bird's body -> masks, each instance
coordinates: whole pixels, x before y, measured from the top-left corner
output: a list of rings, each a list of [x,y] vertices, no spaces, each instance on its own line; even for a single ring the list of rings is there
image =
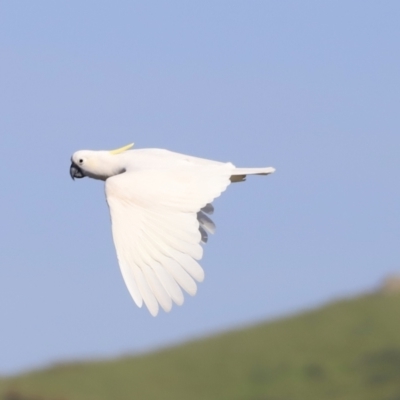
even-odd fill
[[[152,315],[157,315],[160,306],[166,311],[170,310],[173,302],[179,305],[183,303],[182,288],[191,295],[195,295],[197,288],[195,281],[201,282],[204,277],[204,272],[196,260],[201,259],[203,251],[201,244],[207,241],[207,233],[214,233],[215,226],[207,215],[213,212],[211,202],[223,192],[230,183],[244,180],[246,175],[253,174],[266,175],[274,172],[274,168],[236,168],[233,164],[214,161],[185,155],[161,149],[150,149],[128,150],[130,145],[114,151],[77,151],[72,157],[71,176],[79,178],[86,176],[105,181],[105,192],[111,215],[113,238],[121,271],[128,289],[136,304],[141,307],[144,302]]]

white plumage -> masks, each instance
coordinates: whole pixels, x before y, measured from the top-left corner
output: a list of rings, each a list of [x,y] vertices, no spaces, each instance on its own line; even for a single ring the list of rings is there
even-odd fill
[[[133,145],[129,145],[115,151],[79,151],[73,154],[70,173],[73,178],[88,176],[95,179],[105,180],[105,192],[111,215],[113,237],[119,264],[124,280],[133,299],[140,308],[144,302],[152,315],[156,316],[160,307],[166,311],[170,311],[173,303],[181,305],[184,300],[182,289],[191,295],[195,295],[197,290],[196,282],[202,282],[205,273],[197,261],[202,258],[203,250],[201,244],[207,241],[208,233],[214,233],[215,225],[208,216],[213,212],[212,201],[224,191],[231,182],[243,181],[246,175],[253,174],[266,175],[274,172],[274,168],[236,168],[232,163],[223,163],[194,157],[159,149],[143,149],[126,151]]]

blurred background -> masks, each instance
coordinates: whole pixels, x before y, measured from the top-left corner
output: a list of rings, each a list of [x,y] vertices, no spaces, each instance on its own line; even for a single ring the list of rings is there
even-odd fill
[[[219,336],[214,348],[227,350],[217,361],[204,361],[204,371],[217,364],[223,388],[233,381],[239,384],[229,394],[205,382],[184,386],[179,373],[168,381],[163,371],[154,385],[161,388],[163,379],[190,390],[192,399],[200,388],[209,387],[198,399],[288,399],[334,398],[399,400],[400,392],[400,345],[399,296],[363,295],[375,291],[385,277],[399,273],[400,245],[399,183],[400,29],[400,3],[396,1],[194,1],[0,1],[0,143],[2,166],[0,204],[2,212],[0,266],[0,376],[0,387],[11,400],[33,395],[70,399],[133,398],[129,394],[109,395],[106,389],[91,393],[91,386],[113,388],[112,372],[100,374],[81,394],[64,388],[79,387],[70,375],[62,389],[32,386],[45,378],[19,381],[10,378],[62,362],[112,359],[130,354],[135,355],[227,331],[265,323],[343,298],[361,295],[346,309],[347,300],[336,305],[301,324],[307,342],[297,346],[297,316],[275,330],[273,323],[260,332],[260,341],[246,337]],[[245,183],[233,185],[214,202],[217,231],[207,244],[202,264],[207,275],[195,298],[186,297],[185,304],[155,318],[133,304],[120,274],[111,237],[110,222],[102,183],[87,179],[74,182],[69,177],[70,155],[78,149],[113,149],[134,141],[136,148],[157,147],[215,160],[230,161],[241,167],[275,166],[274,176],[249,178]],[[348,371],[364,371],[352,357],[345,366],[328,355],[347,354],[353,332],[376,332],[369,340],[375,347],[357,356],[364,360],[377,360],[378,370],[389,371],[368,394],[355,395],[354,387],[365,388],[366,383]],[[256,357],[249,360],[246,385],[226,366],[234,364],[231,351],[240,348]],[[292,346],[293,361],[280,353],[272,337],[285,338]],[[191,371],[191,365],[200,365],[194,355],[176,363],[178,370]],[[286,382],[285,373],[292,381],[293,392],[286,392],[288,384],[268,393],[274,381]],[[309,375],[326,378],[334,386],[319,393],[322,383],[304,378]],[[327,352],[316,350],[305,363],[295,353],[306,354],[317,341]],[[175,392],[163,396],[144,394],[140,398],[179,398]],[[143,359],[151,378],[154,364]],[[250,343],[259,343],[263,350],[246,348]],[[119,373],[129,382],[134,371]],[[346,333],[329,336],[342,326]],[[176,364],[165,361],[167,370]],[[364,343],[358,335],[353,343]],[[276,350],[274,362],[268,357]],[[340,370],[345,378],[336,380]],[[237,363],[247,365],[240,356]]]

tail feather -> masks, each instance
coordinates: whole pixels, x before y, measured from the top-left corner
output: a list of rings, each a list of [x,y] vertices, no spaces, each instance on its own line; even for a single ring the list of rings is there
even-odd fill
[[[235,168],[230,179],[232,183],[233,182],[240,182],[245,180],[246,179],[246,175],[268,175],[274,172],[275,172],[275,168],[271,167],[267,167],[263,168]]]

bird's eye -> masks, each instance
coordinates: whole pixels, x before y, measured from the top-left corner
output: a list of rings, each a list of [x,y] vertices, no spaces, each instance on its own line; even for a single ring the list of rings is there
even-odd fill
[[[79,159],[79,164],[82,164],[83,163],[83,159]]]

